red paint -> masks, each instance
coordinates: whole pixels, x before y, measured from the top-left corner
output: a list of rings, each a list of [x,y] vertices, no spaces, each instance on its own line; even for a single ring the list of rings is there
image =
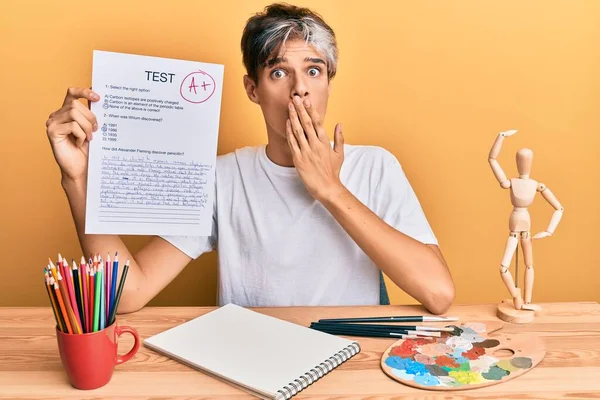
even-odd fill
[[[417,346],[414,342],[413,340],[406,340],[399,346],[392,347],[391,354],[405,358],[411,358],[415,354],[417,353],[416,346]]]
[[[437,365],[441,367],[447,366],[445,367],[457,368],[460,366],[454,359],[447,356],[437,356],[435,360]]]
[[[415,345],[419,346],[420,345],[429,344],[433,343],[433,340],[429,338],[418,338],[416,339],[411,339],[411,341],[415,343]]]
[[[467,351],[462,353],[462,356],[470,360],[475,360],[477,359],[481,356],[485,354],[485,349],[483,348],[477,347],[473,347],[473,348]]]

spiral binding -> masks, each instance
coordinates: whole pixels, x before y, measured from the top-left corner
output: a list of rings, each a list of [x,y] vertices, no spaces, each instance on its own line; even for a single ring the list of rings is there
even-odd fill
[[[283,399],[287,400],[294,396],[341,364],[360,352],[360,347],[359,343],[355,342],[327,359],[287,385],[280,390],[278,390],[277,400]]]

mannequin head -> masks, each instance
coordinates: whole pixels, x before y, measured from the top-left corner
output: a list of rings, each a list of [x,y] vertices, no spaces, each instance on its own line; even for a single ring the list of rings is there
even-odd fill
[[[527,148],[523,148],[517,151],[516,156],[517,167],[519,174],[520,178],[525,178],[523,179],[529,178],[530,173],[532,164],[533,156],[533,151]]]

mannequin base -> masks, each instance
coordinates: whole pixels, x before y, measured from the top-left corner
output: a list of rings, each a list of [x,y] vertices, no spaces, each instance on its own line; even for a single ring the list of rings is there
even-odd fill
[[[522,324],[529,323],[533,321],[537,311],[542,310],[538,305],[533,306],[536,310],[521,309],[519,310],[514,308],[514,304],[512,299],[505,299],[498,305],[497,312],[497,317],[506,322],[511,323]],[[524,307],[528,307],[525,304]]]

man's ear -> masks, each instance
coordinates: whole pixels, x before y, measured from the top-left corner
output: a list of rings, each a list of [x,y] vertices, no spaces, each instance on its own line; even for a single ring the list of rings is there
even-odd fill
[[[244,75],[243,80],[245,90],[249,99],[253,102],[260,105],[260,101],[258,96],[256,92],[256,85],[254,81],[247,75]]]

